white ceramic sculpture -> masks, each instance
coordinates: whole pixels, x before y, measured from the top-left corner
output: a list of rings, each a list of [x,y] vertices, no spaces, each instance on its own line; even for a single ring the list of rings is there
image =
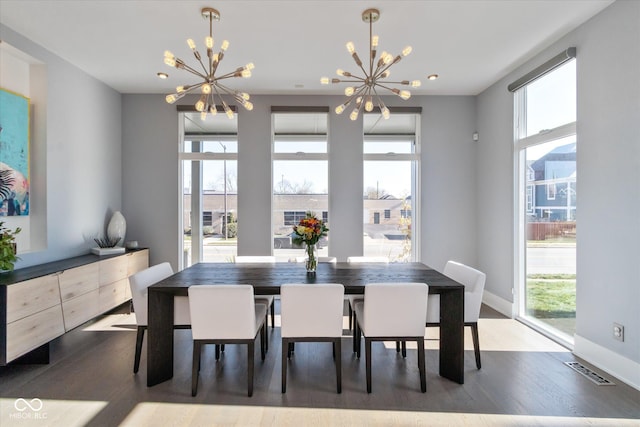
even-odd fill
[[[117,244],[117,246],[121,247],[124,245],[126,230],[126,221],[124,217],[120,211],[116,211],[112,216],[107,228],[107,236],[112,239],[117,238],[121,238]]]

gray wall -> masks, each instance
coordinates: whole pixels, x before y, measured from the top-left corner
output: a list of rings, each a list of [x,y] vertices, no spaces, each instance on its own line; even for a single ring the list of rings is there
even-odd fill
[[[605,350],[598,364],[616,373],[616,364],[610,357],[616,355],[640,363],[640,310],[636,307],[640,301],[640,175],[640,51],[640,2],[618,1],[517,70],[495,84],[477,97],[478,125],[480,139],[477,161],[477,227],[478,233],[477,250],[479,267],[487,273],[487,291],[512,302],[511,290],[514,282],[514,240],[513,219],[514,205],[513,96],[505,89],[509,83],[570,46],[577,46],[577,120],[578,150],[577,159],[579,195],[577,209],[577,319],[576,352],[584,354]],[[626,327],[625,343],[613,340],[612,322],[623,323]]]
[[[43,142],[31,146],[32,167],[41,166],[36,175],[46,169],[46,196],[37,203],[32,202],[31,209],[36,215],[46,213],[46,228],[47,238],[42,240],[44,248],[40,251],[20,254],[21,259],[15,266],[19,268],[87,253],[95,244],[91,237],[104,234],[106,224],[112,212],[121,209],[122,170],[121,165],[121,95],[117,92],[65,61],[4,26],[0,26],[3,41],[43,63],[44,70],[31,78],[45,80],[32,82],[31,88],[46,88],[46,106],[34,104],[34,114],[42,114],[34,120],[33,134]],[[46,121],[40,121],[41,116],[46,114]],[[39,232],[46,232],[40,226]]]
[[[341,102],[342,97],[322,96],[265,96],[253,96],[254,111],[239,110],[238,221],[244,224],[239,239],[239,254],[269,254],[271,250],[271,230],[266,225],[271,217],[271,106],[331,106],[329,125],[330,179],[330,213],[332,224],[330,253],[344,260],[349,255],[362,251],[362,121],[351,122],[347,116],[333,114],[333,107]],[[475,265],[475,190],[474,186],[476,146],[470,139],[475,129],[475,97],[439,97],[417,96],[407,101],[388,99],[389,106],[422,106],[422,175],[421,184],[422,231],[421,260],[441,270],[448,259],[452,258]],[[176,107],[165,103],[162,95],[123,95],[123,183],[123,212],[128,222],[128,237],[150,247],[152,263],[168,260],[177,268],[179,255],[177,222],[178,207],[178,164],[177,157],[178,123]],[[255,217],[266,218],[264,222],[254,222]]]

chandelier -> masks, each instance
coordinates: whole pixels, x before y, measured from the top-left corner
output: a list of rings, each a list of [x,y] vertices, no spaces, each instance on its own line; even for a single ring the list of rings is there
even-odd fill
[[[234,90],[224,85],[221,81],[234,77],[250,78],[254,64],[250,63],[225,74],[216,75],[220,63],[223,59],[225,53],[230,44],[226,39],[222,42],[218,53],[213,54],[214,40],[212,34],[212,26],[213,20],[220,20],[220,12],[213,8],[206,7],[201,10],[202,17],[209,20],[209,36],[205,38],[206,52],[207,59],[203,60],[202,56],[196,48],[195,42],[191,39],[186,40],[188,45],[202,68],[202,71],[191,67],[182,60],[176,57],[169,51],[164,52],[164,63],[170,66],[188,71],[202,79],[200,83],[191,85],[177,86],[176,93],[165,96],[166,102],[172,104],[189,93],[199,90],[201,95],[195,106],[196,110],[201,112],[201,119],[205,120],[208,113],[212,115],[218,114],[215,99],[218,98],[226,115],[231,119],[234,117],[234,112],[225,101],[221,95],[229,95],[247,110],[253,110],[253,104],[249,102],[250,96],[246,93]]]
[[[382,52],[379,59],[375,61],[378,44],[378,35],[374,36],[372,32],[372,24],[379,20],[380,14],[379,9],[366,9],[362,14],[362,19],[365,23],[369,23],[369,63],[364,65],[358,55],[352,42],[346,43],[346,48],[362,72],[363,76],[357,75],[341,69],[337,69],[337,74],[348,79],[321,77],[321,84],[338,83],[356,83],[346,88],[344,94],[348,97],[346,101],[335,108],[335,113],[340,114],[355,101],[355,106],[350,115],[350,120],[356,120],[363,106],[366,112],[373,111],[375,102],[380,110],[382,115],[385,119],[389,118],[390,112],[378,94],[380,88],[391,92],[405,100],[410,99],[411,93],[407,90],[389,87],[389,85],[400,85],[418,87],[422,84],[419,80],[386,81],[390,74],[389,68],[411,53],[412,49],[410,46],[405,47],[400,54],[395,57],[385,51]]]

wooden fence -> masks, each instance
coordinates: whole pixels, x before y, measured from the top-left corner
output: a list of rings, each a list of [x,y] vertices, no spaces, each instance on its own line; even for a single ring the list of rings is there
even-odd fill
[[[566,236],[575,236],[576,232],[576,222],[527,222],[527,240],[545,240],[549,238],[554,238]]]

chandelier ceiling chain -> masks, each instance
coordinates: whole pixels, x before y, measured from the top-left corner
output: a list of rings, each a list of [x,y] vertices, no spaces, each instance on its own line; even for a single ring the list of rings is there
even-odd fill
[[[213,20],[220,20],[220,12],[213,8],[206,7],[201,10],[202,17],[209,20],[209,36],[205,38],[207,57],[204,61],[193,40],[188,38],[187,43],[201,67],[202,71],[195,69],[176,57],[169,51],[164,52],[164,62],[169,66],[184,70],[201,78],[201,82],[196,84],[179,86],[176,89],[176,93],[167,95],[165,99],[167,103],[172,104],[189,93],[199,89],[201,93],[199,100],[195,103],[195,109],[201,113],[201,120],[206,119],[208,113],[213,115],[217,114],[215,99],[218,98],[226,115],[232,120],[235,114],[221,95],[229,95],[247,110],[253,110],[253,104],[249,101],[250,97],[247,93],[234,90],[222,84],[222,80],[238,77],[249,78],[254,67],[254,63],[249,63],[230,72],[216,76],[216,72],[230,43],[226,40],[222,42],[218,53],[213,54],[214,40],[212,34]]]
[[[321,77],[321,84],[338,83],[355,83],[355,85],[347,87],[344,92],[347,97],[346,101],[335,108],[335,113],[340,114],[355,100],[355,106],[350,115],[350,120],[356,120],[363,106],[368,113],[374,109],[374,102],[376,103],[385,119],[389,119],[390,113],[380,96],[377,89],[385,89],[406,100],[410,98],[411,94],[408,90],[402,90],[388,86],[393,84],[418,87],[422,84],[419,80],[386,81],[390,74],[389,68],[411,53],[412,49],[410,46],[405,47],[400,54],[395,57],[385,51],[382,52],[377,62],[375,61],[378,44],[378,36],[373,35],[372,26],[374,22],[378,21],[380,14],[379,9],[366,9],[362,14],[362,20],[369,24],[369,65],[367,70],[358,55],[352,42],[346,44],[347,49],[362,72],[364,77],[339,69],[335,72],[339,75],[348,79]]]

